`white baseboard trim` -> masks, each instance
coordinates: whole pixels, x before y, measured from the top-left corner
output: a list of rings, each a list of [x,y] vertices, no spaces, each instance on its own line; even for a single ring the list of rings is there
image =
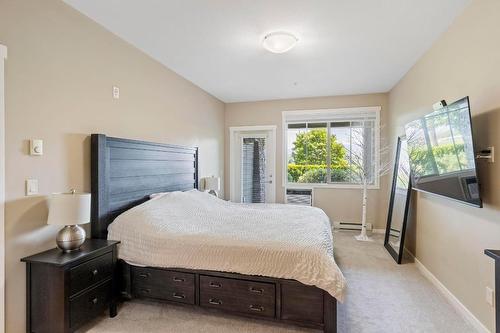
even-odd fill
[[[461,314],[463,318],[477,330],[477,332],[484,333],[492,333],[455,297],[456,296],[444,286],[426,267],[405,248],[407,254],[414,259],[416,266],[423,275],[434,285],[454,308]]]

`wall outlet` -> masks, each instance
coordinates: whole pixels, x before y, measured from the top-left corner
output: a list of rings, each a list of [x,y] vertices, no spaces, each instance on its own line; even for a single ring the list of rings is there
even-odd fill
[[[119,99],[120,95],[120,92],[119,87],[115,86],[113,86],[112,89],[112,94],[114,99]]]
[[[38,180],[36,179],[27,179],[26,182],[26,195],[29,196],[35,195],[38,194]]]
[[[486,287],[486,301],[489,305],[493,307],[494,305],[494,292],[492,288],[488,287]]]

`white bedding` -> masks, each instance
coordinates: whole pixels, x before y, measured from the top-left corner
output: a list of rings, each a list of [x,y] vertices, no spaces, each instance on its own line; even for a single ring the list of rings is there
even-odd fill
[[[108,239],[121,241],[119,248],[119,257],[129,263],[148,266],[210,270],[293,279],[308,285],[314,285],[326,291],[342,303],[346,284],[345,280],[333,257],[332,234],[329,219],[321,209],[311,207],[277,204],[239,204],[224,201],[204,192],[191,191],[187,192],[173,192],[160,195],[121,214],[108,228]]]

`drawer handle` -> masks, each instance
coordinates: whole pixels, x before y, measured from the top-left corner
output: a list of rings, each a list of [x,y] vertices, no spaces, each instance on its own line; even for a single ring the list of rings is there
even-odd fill
[[[218,299],[216,299],[210,298],[209,301],[210,304],[217,305],[222,305],[222,301]]]
[[[264,290],[265,289],[260,288],[256,288],[252,286],[251,286],[249,290],[250,290],[250,292],[261,294],[263,294]]]
[[[92,299],[91,302],[91,303],[95,304],[94,305],[98,303],[98,298],[96,297]]]
[[[183,294],[173,293],[172,296],[177,299],[184,299],[186,298],[185,294]]]
[[[141,289],[141,292],[147,294],[148,294],[152,291],[149,289]]]
[[[251,311],[262,312],[264,311],[264,307],[262,306],[254,305],[250,305],[249,308]]]
[[[222,286],[222,284],[221,283],[211,282],[209,284],[210,287],[215,288],[221,288]]]
[[[95,269],[92,271],[92,275],[95,276],[99,273],[97,269]]]
[[[185,282],[185,279],[183,278],[173,277],[173,281],[176,282]]]
[[[149,278],[150,277],[150,273],[141,273],[138,275],[142,278]]]

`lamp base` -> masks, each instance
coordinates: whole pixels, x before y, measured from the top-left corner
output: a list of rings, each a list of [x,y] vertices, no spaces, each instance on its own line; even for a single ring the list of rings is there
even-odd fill
[[[85,242],[86,234],[84,229],[78,225],[67,225],[59,231],[57,235],[56,240],[57,247],[66,253],[77,251],[80,249],[81,245]]]

